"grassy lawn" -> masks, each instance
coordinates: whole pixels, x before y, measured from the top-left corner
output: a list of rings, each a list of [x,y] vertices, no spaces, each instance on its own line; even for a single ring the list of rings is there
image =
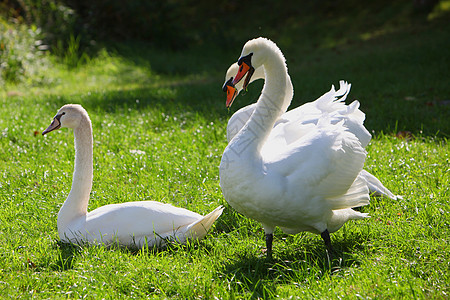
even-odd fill
[[[371,204],[361,209],[372,218],[347,224],[331,237],[338,254],[329,266],[324,254],[325,248],[320,236],[306,233],[293,236],[277,231],[274,236],[274,257],[272,261],[265,260],[263,232],[261,225],[240,215],[226,203],[219,188],[218,167],[226,143],[225,132],[227,120],[233,112],[257,99],[262,83],[252,84],[248,93],[238,97],[230,112],[225,109],[225,96],[221,89],[226,68],[238,58],[243,44],[235,49],[223,49],[213,46],[195,48],[180,52],[163,51],[141,45],[116,45],[113,50],[105,50],[80,67],[70,70],[58,65],[48,73],[48,84],[39,86],[7,86],[0,94],[0,202],[0,296],[14,298],[138,298],[143,297],[208,298],[293,297],[306,298],[448,298],[450,293],[450,153],[448,143],[450,132],[450,27],[447,23],[415,26],[380,33],[354,29],[348,35],[296,40],[291,37],[297,34],[308,37],[308,32],[293,31],[278,35],[267,33],[284,50],[295,91],[292,107],[317,98],[342,78],[353,84],[348,101],[359,99],[366,116],[366,127],[373,133],[365,168],[374,174],[395,194],[403,195],[403,199],[371,198]],[[62,245],[58,241],[56,226],[57,213],[68,194],[72,180],[74,152],[72,130],[63,129],[43,137],[40,133],[49,125],[57,110],[65,103],[81,103],[91,116],[94,136],[94,182],[89,206],[90,210],[106,204],[149,199],[173,204],[204,214],[221,204],[227,207],[208,236],[201,242],[185,246],[173,245],[164,250],[143,249],[139,251]],[[404,139],[396,136],[399,131],[411,133],[412,138]]]

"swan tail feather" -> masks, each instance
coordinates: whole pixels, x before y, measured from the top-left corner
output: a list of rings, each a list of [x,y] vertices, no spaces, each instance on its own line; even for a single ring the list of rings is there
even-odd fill
[[[357,137],[361,144],[363,148],[366,148],[370,141],[372,136],[368,130],[364,127],[365,114],[359,110],[359,103],[356,99],[343,110],[339,112],[339,114],[345,122],[345,126]]]
[[[189,225],[187,228],[187,235],[189,238],[200,239],[204,238],[214,222],[219,218],[223,211],[224,207],[221,205],[215,209],[211,212],[202,218]]]
[[[338,197],[332,198],[327,199],[331,204],[333,210],[337,210],[341,209],[358,207],[363,206],[369,204],[369,190],[367,185],[365,181],[360,178],[356,178],[352,185],[344,195]]]
[[[357,100],[355,100],[349,104],[345,109],[339,112],[341,114],[356,120],[357,121],[362,124],[364,122],[365,118],[365,114],[359,109],[360,105],[360,102]]]
[[[341,228],[348,220],[357,220],[366,218],[371,217],[366,213],[362,213],[349,208],[346,209],[334,210],[333,209],[331,218],[328,220],[327,224],[327,228],[330,232],[334,232]]]
[[[347,108],[344,102],[349,92],[352,85],[342,80],[340,82],[340,88],[336,91],[333,84],[330,90],[315,101],[318,109],[324,112],[331,112]]]
[[[338,91],[336,91],[336,97],[341,97],[339,98],[338,98],[334,101],[340,102],[344,102],[346,99],[349,93],[351,88],[351,84],[343,80],[340,80],[339,85],[340,83],[340,87]]]
[[[321,110],[324,113],[329,113],[332,119],[336,121],[345,120],[345,126],[356,135],[364,148],[366,148],[372,137],[368,130],[364,126],[365,115],[359,108],[361,103],[357,100],[355,100],[346,106],[344,102],[350,92],[351,84],[344,81],[340,81],[340,89],[334,92],[334,87],[327,93],[317,100],[317,108]]]
[[[366,181],[367,184],[370,192],[377,196],[385,196],[391,199],[396,200],[399,198],[395,195],[380,182],[380,180],[370,173],[364,170],[362,170],[359,175],[359,177]]]

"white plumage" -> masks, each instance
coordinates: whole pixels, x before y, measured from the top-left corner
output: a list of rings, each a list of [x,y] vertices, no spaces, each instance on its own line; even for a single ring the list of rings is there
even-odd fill
[[[87,208],[92,185],[93,171],[93,140],[91,122],[87,113],[80,105],[67,104],[63,106],[55,116],[52,123],[43,133],[44,134],[61,127],[68,127],[74,130],[74,140],[76,153],[72,187],[70,192],[59,212],[57,221],[58,231],[61,241],[73,243],[88,243],[109,245],[115,243],[125,246],[134,247],[141,247],[146,244],[150,246],[163,246],[168,239],[183,243],[190,239],[200,239],[204,237],[216,219],[221,215],[223,209],[221,205],[207,215],[203,216],[189,210],[154,201],[140,201],[106,205],[98,208],[88,213]]]
[[[239,70],[232,83],[237,84],[245,74],[264,66],[266,82],[259,98],[249,118],[233,137],[224,151],[220,166],[220,184],[224,196],[228,203],[241,213],[262,223],[265,231],[268,255],[271,254],[273,232],[276,226],[290,234],[307,231],[321,234],[329,250],[331,250],[329,232],[334,232],[350,219],[362,219],[368,215],[351,209],[369,203],[369,192],[367,184],[359,175],[362,170],[366,156],[366,152],[359,138],[347,128],[345,117],[340,119],[335,110],[340,110],[340,114],[353,113],[357,112],[357,105],[347,106],[339,100],[335,101],[335,95],[345,96],[349,90],[345,85],[338,93],[333,89],[327,94],[318,99],[307,112],[317,109],[317,116],[310,112],[312,121],[302,122],[297,120],[301,113],[285,113],[291,101],[293,92],[284,57],[276,45],[267,39],[259,38],[246,42],[239,60]],[[333,108],[328,111],[326,103],[330,104],[330,97]],[[365,117],[358,113],[361,124]]]
[[[316,125],[323,116],[330,118],[332,124],[344,121],[345,127],[357,137],[361,143],[362,147],[366,148],[371,139],[371,135],[364,126],[365,114],[359,109],[360,103],[356,100],[349,105],[345,105],[345,100],[350,91],[351,85],[344,81],[340,81],[340,89],[336,91],[333,85],[328,93],[326,93],[314,101],[306,103],[300,106],[286,112],[275,122],[273,131],[272,129],[269,139],[277,139],[288,144],[308,133],[310,129]],[[228,143],[238,133],[248,120],[255,109],[256,103],[244,107],[235,112],[228,121],[227,128],[227,137]],[[395,200],[399,197],[395,195],[388,189],[373,175],[365,170],[362,170],[358,176],[368,184],[370,193],[380,196],[382,195]],[[238,82],[234,87],[229,80],[235,76],[239,68],[238,64],[234,63],[228,68],[225,78],[224,90],[227,91],[227,102],[230,107],[235,97],[240,93],[243,88],[243,81]],[[265,79],[264,67],[261,66],[256,69],[251,78],[249,83],[259,79]],[[293,93],[292,84],[288,74],[287,73],[286,97],[292,97]],[[269,154],[278,152],[275,149],[267,149],[267,146],[261,149]],[[286,102],[292,99],[285,99]],[[276,127],[281,124],[279,128]]]

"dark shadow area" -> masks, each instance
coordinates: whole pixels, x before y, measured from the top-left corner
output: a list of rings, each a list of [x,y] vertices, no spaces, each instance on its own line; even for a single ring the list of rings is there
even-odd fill
[[[184,243],[179,243],[173,240],[167,242],[167,244],[161,247],[155,247],[151,248],[147,247],[144,247],[140,249],[134,249],[131,253],[135,255],[140,254],[151,255],[155,255],[163,252],[174,255],[178,253],[183,253],[187,256],[193,255],[192,256],[198,255],[199,251],[203,253],[210,253],[214,252],[213,245],[204,240],[209,239],[214,239],[213,233],[211,229],[203,240],[189,240]]]
[[[280,243],[288,243],[294,237],[281,234],[283,242],[278,235],[276,243],[274,241],[274,258],[268,259],[264,252],[257,256],[250,253],[244,253],[235,259],[231,259],[229,263],[224,265],[223,274],[230,278],[233,284],[233,288],[241,292],[249,287],[252,297],[266,297],[272,295],[276,295],[276,288],[278,284],[290,284],[295,283],[299,285],[306,284],[310,279],[320,280],[323,276],[337,274],[351,267],[357,267],[359,263],[357,257],[351,253],[363,249],[362,242],[366,239],[362,236],[354,236],[337,241],[333,240],[334,251],[332,260],[330,261],[326,253],[326,248],[319,240],[315,241],[310,240],[293,251],[291,247],[282,251]]]
[[[119,251],[127,255],[137,256],[138,255],[144,255],[153,256],[163,252],[174,254],[180,252],[186,253],[186,255],[197,252],[200,248],[204,251],[213,251],[212,246],[209,245],[200,241],[188,241],[184,244],[176,243],[178,242],[168,240],[165,246],[157,247],[150,247],[146,246],[139,248],[127,247],[114,244],[108,246],[106,245],[95,245],[85,244],[79,245],[57,241],[55,242],[54,247],[58,249],[59,255],[56,261],[52,262],[49,267],[50,270],[62,272],[73,269],[75,265],[77,255],[81,253],[84,248],[90,248],[103,247],[108,251]],[[30,265],[34,263],[29,262]]]
[[[228,233],[233,232],[237,230],[252,230],[253,224],[255,224],[258,222],[253,220],[246,217],[238,212],[227,203],[224,203],[225,209],[221,216],[215,223],[215,231],[221,233]],[[258,228],[261,225],[257,224]]]
[[[146,41],[160,48],[182,51],[191,46],[214,44],[224,47],[235,47],[249,37],[264,35],[277,40],[283,39],[296,43],[293,33],[304,27],[312,28],[309,33],[315,36],[315,28],[322,29],[321,39],[328,40],[330,36],[344,33],[343,28],[347,29],[346,33],[382,26],[390,26],[412,22],[422,22],[431,16],[435,18],[442,17],[438,0],[403,0],[395,2],[384,0],[366,3],[350,0],[337,2],[332,0],[316,1],[312,0],[275,2],[267,0],[260,1],[252,0],[247,1],[229,0],[210,1],[202,0],[146,1],[142,0],[127,2],[115,0],[101,1],[76,0],[59,0],[51,2],[44,2],[36,0],[25,1],[9,0],[0,5],[4,16],[41,27],[46,34],[46,39],[52,44],[57,44],[58,40],[67,41],[70,35],[81,36],[81,43],[86,47],[93,47],[92,41],[111,41],[120,42],[134,40]]]
[[[76,245],[67,243],[64,243],[60,241],[55,241],[54,247],[59,250],[59,255],[57,260],[50,265],[50,269],[57,271],[65,271],[73,269],[75,262],[75,258],[77,254],[81,252],[81,246]]]
[[[189,76],[208,75],[214,77],[218,75],[224,78],[225,72],[231,63],[238,60],[242,44],[239,44],[234,47],[222,47],[216,44],[212,44],[192,46],[181,51],[167,50],[162,49],[146,41],[131,41],[126,43],[106,43],[107,50],[116,55],[122,57],[133,64],[140,66],[144,66],[156,74],[164,76]]]

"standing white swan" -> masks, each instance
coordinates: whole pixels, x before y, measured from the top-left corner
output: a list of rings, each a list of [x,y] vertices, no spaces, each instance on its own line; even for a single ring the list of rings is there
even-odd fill
[[[51,131],[64,127],[72,128],[74,132],[75,154],[75,162],[72,187],[68,196],[58,214],[57,224],[59,236],[62,242],[103,244],[108,245],[115,243],[123,246],[136,247],[141,247],[146,244],[150,246],[163,246],[168,238],[182,244],[188,239],[200,239],[204,237],[216,219],[221,215],[223,209],[221,205],[207,215],[203,216],[188,210],[153,201],[140,201],[106,205],[87,213],[87,207],[92,186],[93,172],[93,139],[91,122],[87,113],[80,105],[68,104],[60,108],[49,127],[43,131],[43,135]]]
[[[306,103],[283,114],[276,122],[273,127],[280,125],[283,127],[286,123],[297,124],[294,126],[286,126],[283,130],[287,142],[297,140],[301,134],[306,134],[309,126],[299,126],[312,123],[317,124],[321,117],[328,114],[333,124],[343,121],[345,126],[358,138],[364,148],[366,148],[371,139],[371,135],[367,130],[364,125],[365,114],[359,110],[359,102],[356,100],[346,106],[344,102],[352,85],[340,80],[340,88],[336,91],[333,85],[331,90],[314,101]],[[255,109],[256,103],[244,107],[235,112],[229,120],[227,126],[227,137],[228,143],[236,135],[248,120]],[[223,87],[223,91],[227,93],[226,107],[230,107],[234,100],[244,87],[244,83],[242,80],[234,85],[232,82],[239,68],[238,64],[234,63],[227,70]],[[363,179],[367,182],[370,193],[379,196],[385,196],[395,200],[399,197],[395,195],[382,184],[380,180],[366,170],[362,170],[359,175]],[[265,79],[264,67],[260,65],[254,72],[249,80],[245,82],[246,86],[252,82],[259,79]],[[286,97],[292,97],[293,86],[289,76],[287,74]],[[270,135],[279,134],[277,130],[273,130]]]
[[[309,231],[321,235],[329,251],[331,251],[331,242],[329,233],[337,230],[350,219],[362,219],[368,215],[353,210],[352,208],[369,204],[368,184],[358,176],[362,169],[367,154],[357,137],[344,126],[342,121],[335,124],[331,122],[332,116],[322,116],[318,123],[304,125],[291,122],[284,126],[274,126],[289,106],[292,96],[292,91],[288,89],[290,80],[288,75],[284,57],[279,49],[273,42],[263,38],[258,38],[245,43],[239,62],[239,70],[233,81],[234,85],[248,73],[244,87],[249,81],[254,69],[264,65],[266,82],[253,112],[248,120],[227,146],[223,154],[220,166],[220,184],[224,196],[228,203],[241,213],[262,223],[266,236],[267,255],[271,257],[272,249],[273,231],[277,225],[287,233],[293,234],[303,231]],[[284,132],[275,133],[279,128],[293,132],[298,129],[304,132],[296,137],[287,143]]]

